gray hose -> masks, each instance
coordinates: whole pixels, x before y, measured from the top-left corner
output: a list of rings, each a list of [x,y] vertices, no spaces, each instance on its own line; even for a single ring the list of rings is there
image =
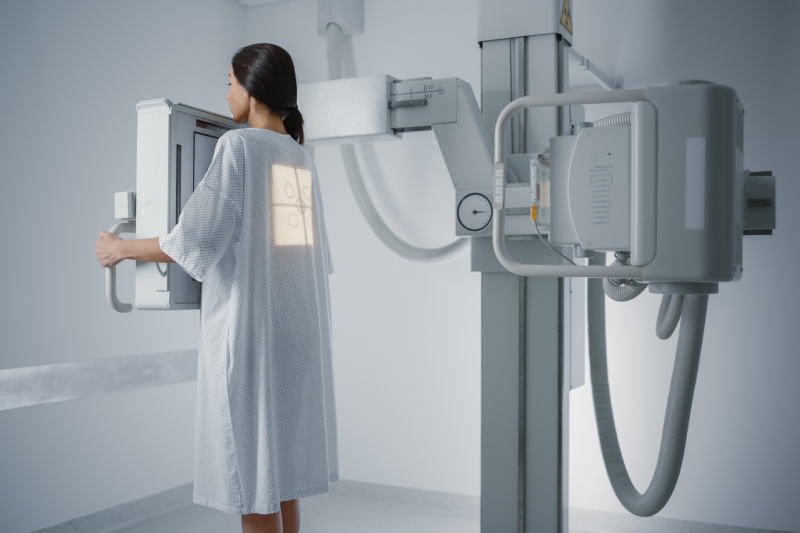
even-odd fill
[[[606,127],[626,125],[631,125],[631,112],[626,112],[613,115],[609,116],[594,122],[592,127]]]
[[[416,247],[405,242],[388,227],[369,198],[360,170],[353,145],[341,145],[341,152],[351,189],[362,214],[374,232],[387,247],[402,257],[416,262],[439,262],[448,260],[463,254],[469,242],[469,239],[461,238],[443,247],[432,249]]]
[[[458,238],[448,245],[437,248],[422,248],[409,244],[392,231],[382,218],[368,194],[352,144],[342,144],[340,148],[348,181],[360,211],[375,234],[387,247],[397,254],[406,259],[419,262],[440,262],[449,260],[461,255],[469,249],[469,238]],[[340,49],[341,45],[342,31],[337,24],[329,24],[327,28],[327,59],[329,80],[337,80],[343,77]]]
[[[341,41],[343,33],[340,26],[331,22],[326,29],[326,52],[328,76],[329,80],[335,80],[344,78],[341,60]]]
[[[622,302],[630,301],[638,296],[647,288],[647,284],[640,283],[633,280],[621,280],[624,282],[617,284],[610,278],[603,278],[602,286],[606,295],[615,301]]]
[[[648,287],[647,283],[638,282],[632,279],[603,278],[603,287],[605,294],[615,301],[622,302],[626,302],[632,300],[638,296]],[[611,264],[615,266],[630,265],[629,254],[624,252],[615,253],[616,260]]]
[[[668,501],[678,481],[685,448],[694,390],[700,359],[708,300],[708,295],[686,295],[683,302],[681,326],[658,459],[654,475],[646,491],[642,494],[635,489],[626,469],[620,448],[611,404],[606,353],[605,310],[605,296],[600,279],[588,279],[588,320],[590,372],[597,425],[601,449],[609,478],[616,495],[625,508],[635,515],[646,517],[658,513]],[[605,265],[604,254],[595,253],[595,257],[589,263]]]
[[[657,336],[663,340],[670,338],[676,328],[681,316],[682,307],[684,295],[663,295],[662,298],[657,320],[656,331]]]

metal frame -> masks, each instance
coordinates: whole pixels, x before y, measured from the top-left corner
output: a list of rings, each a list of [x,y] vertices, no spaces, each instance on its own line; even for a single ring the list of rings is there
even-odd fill
[[[623,87],[623,79],[620,77],[612,77],[605,74],[593,63],[587,58],[583,56],[570,46],[567,50],[568,52],[569,60],[575,63],[584,70],[602,87],[607,90],[621,90]]]
[[[563,276],[608,278],[612,277],[642,279],[644,267],[620,266],[545,265],[518,262],[512,258],[507,249],[505,231],[505,191],[507,183],[505,166],[506,152],[506,142],[504,132],[506,125],[518,111],[534,107],[543,108],[549,106],[563,106],[581,104],[640,101],[645,99],[645,90],[631,90],[596,93],[562,94],[546,96],[531,96],[518,99],[508,104],[499,115],[495,131],[495,177],[498,187],[502,186],[503,194],[495,194],[493,203],[494,209],[493,241],[495,253],[503,266],[510,271],[520,276],[543,277]]]

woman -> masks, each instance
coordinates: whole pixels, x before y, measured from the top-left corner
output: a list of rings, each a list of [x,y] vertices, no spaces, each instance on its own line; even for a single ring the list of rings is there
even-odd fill
[[[178,263],[191,277],[202,282],[201,333],[199,348],[194,503],[241,515],[243,532],[299,532],[299,498],[328,492],[328,482],[338,480],[335,410],[332,384],[328,276],[332,270],[317,175],[312,160],[303,147],[303,119],[296,103],[297,86],[293,63],[287,51],[273,44],[256,44],[240,49],[232,59],[228,99],[234,122],[250,124],[249,128],[229,131],[219,139],[210,167],[183,210],[173,232],[155,239],[124,240],[103,231],[95,251],[104,268],[125,260]]]

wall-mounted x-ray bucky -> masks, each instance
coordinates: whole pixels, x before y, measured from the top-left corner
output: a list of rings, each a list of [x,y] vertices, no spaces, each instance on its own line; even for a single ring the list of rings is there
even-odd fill
[[[138,239],[164,236],[177,224],[182,209],[208,169],[218,140],[227,131],[245,126],[234,123],[230,118],[165,99],[138,102],[136,192],[119,192],[115,196],[115,217],[121,221],[109,231],[116,234],[126,232],[135,233]],[[201,285],[176,264],[165,264],[137,261],[136,267],[135,304],[138,309],[180,310],[187,309],[200,309]],[[116,311],[130,312],[133,305],[120,302],[116,295],[116,267],[109,267],[106,273],[106,291],[109,302]]]

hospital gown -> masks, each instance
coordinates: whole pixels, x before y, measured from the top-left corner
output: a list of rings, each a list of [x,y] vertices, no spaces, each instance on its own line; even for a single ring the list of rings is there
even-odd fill
[[[289,136],[256,127],[227,132],[219,139],[210,167],[185,206],[173,231],[160,238],[160,248],[195,279],[203,282],[197,389],[194,503],[237,514],[279,512],[280,502],[328,492],[329,482],[338,480],[337,441],[331,355],[331,331],[328,275],[333,272],[317,175],[312,161],[305,149]]]

